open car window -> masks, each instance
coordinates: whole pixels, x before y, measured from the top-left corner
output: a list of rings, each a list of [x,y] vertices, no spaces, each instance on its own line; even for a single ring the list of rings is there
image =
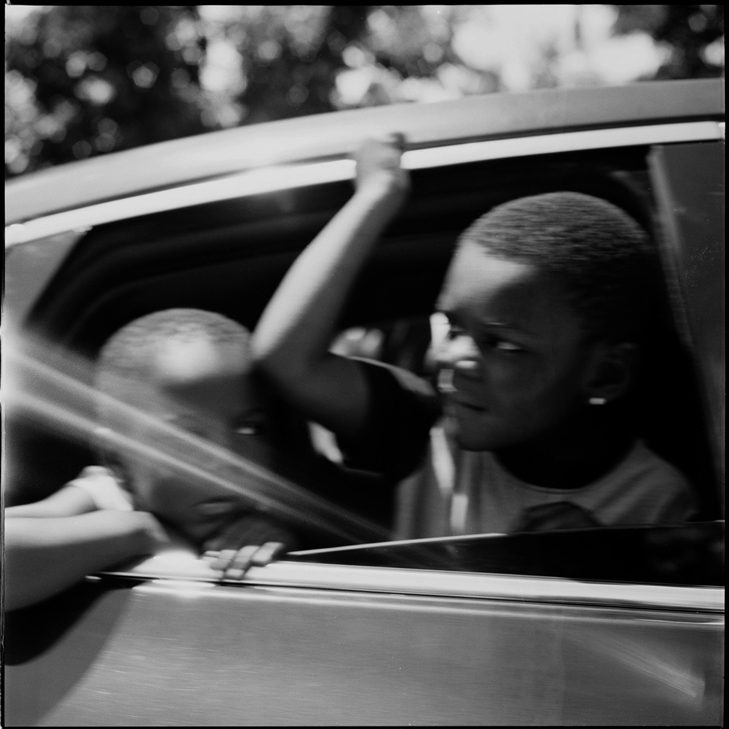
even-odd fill
[[[172,306],[195,306],[219,311],[252,328],[291,261],[350,195],[350,180],[337,181],[198,204],[98,225],[80,237],[32,306],[23,309],[25,329],[48,347],[36,358],[51,367],[69,352],[90,366],[104,340],[119,327],[141,314]],[[658,205],[661,201],[649,163],[650,147],[644,144],[617,149],[595,149],[454,164],[413,170],[414,194],[358,280],[342,320],[342,337],[336,346],[428,374],[427,347],[432,329],[428,320],[460,230],[488,208],[511,198],[552,190],[570,189],[594,194],[619,204],[654,233],[660,233]],[[669,326],[657,356],[664,365],[646,386],[643,410],[648,442],[689,476],[702,496],[702,523],[685,527],[610,529],[531,535],[488,535],[387,545],[375,531],[367,544],[289,555],[296,562],[535,575],[573,579],[722,585],[714,558],[720,518],[718,475],[706,421],[706,397],[696,396],[700,374],[687,343]],[[30,500],[72,478],[94,458],[83,438],[69,437],[57,423],[51,427],[20,407],[11,417],[8,441],[12,462],[30,464],[14,474],[11,499]],[[660,566],[661,537],[698,555],[670,570]],[[666,285],[666,321],[685,316]],[[80,366],[73,373],[81,383],[89,381],[89,371]],[[7,260],[12,265],[24,255],[19,245]],[[65,391],[56,404],[66,406],[73,398]],[[656,250],[657,271],[668,271],[662,264]],[[674,394],[670,403],[665,402],[665,391]]]
[[[436,538],[293,553],[286,558],[299,562],[413,569],[424,568],[450,571],[539,576],[587,581],[682,585],[687,586],[724,586],[724,522],[706,522],[687,525],[671,525],[648,527],[611,527],[502,535],[470,535],[462,537]]]

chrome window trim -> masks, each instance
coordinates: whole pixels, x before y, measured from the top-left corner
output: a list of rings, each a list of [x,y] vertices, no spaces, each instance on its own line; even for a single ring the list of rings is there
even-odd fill
[[[83,230],[100,224],[197,205],[282,190],[353,179],[355,168],[351,158],[253,169],[216,179],[182,185],[176,188],[141,194],[40,217],[33,220],[6,226],[5,241],[7,247],[75,230]],[[553,133],[542,135],[462,143],[425,149],[415,149],[404,152],[403,165],[410,170],[438,167],[462,163],[612,147],[622,147],[723,139],[723,131],[715,121],[647,125]]]
[[[150,558],[127,570],[98,573],[107,576],[192,584],[198,582],[232,585],[253,585],[439,597],[583,605],[723,613],[724,609],[724,589],[717,587],[685,586],[627,583],[605,583],[561,578],[446,571],[430,569],[387,568],[279,561],[263,567],[251,567],[242,581],[221,580],[205,560],[195,558],[188,550],[166,552]]]

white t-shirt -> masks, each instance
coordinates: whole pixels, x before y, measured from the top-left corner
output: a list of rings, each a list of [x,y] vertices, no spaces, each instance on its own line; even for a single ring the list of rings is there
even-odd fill
[[[575,489],[555,489],[541,487],[521,481],[505,470],[490,452],[462,452],[457,467],[449,460],[442,429],[436,425],[431,432],[431,448],[424,468],[400,484],[398,521],[395,537],[403,539],[448,536],[456,534],[512,533],[527,509],[535,506],[566,501],[584,509],[604,526],[636,525],[681,523],[691,518],[697,507],[696,499],[688,482],[679,471],[652,451],[641,441],[637,441],[625,458],[610,473],[583,487]]]
[[[84,468],[78,477],[67,484],[81,488],[90,496],[98,509],[130,511],[134,509],[131,495],[121,487],[111,471],[105,467],[99,466],[89,466]]]

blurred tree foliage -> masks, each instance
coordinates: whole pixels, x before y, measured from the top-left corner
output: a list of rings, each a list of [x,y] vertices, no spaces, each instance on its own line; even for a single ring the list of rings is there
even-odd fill
[[[426,77],[456,59],[449,47],[451,10],[446,6],[434,13],[423,12],[423,6],[242,6],[45,6],[28,15],[6,42],[6,177],[73,160],[228,126],[328,111],[345,106],[393,102],[397,85],[407,76]],[[362,91],[354,101],[337,89],[337,79],[341,73],[359,74],[357,84]],[[200,81],[214,55],[228,80],[218,89],[213,79],[207,86]],[[470,79],[470,87],[456,93],[493,90]],[[223,50],[235,48],[233,56]]]
[[[45,6],[32,12],[6,35],[6,177],[73,160],[214,129],[351,107],[417,100],[436,100],[509,88],[503,76],[504,38],[490,27],[492,6],[419,5],[393,6],[279,6]],[[717,68],[706,58],[706,49],[723,35],[723,6],[596,6],[616,9],[615,33],[646,32],[672,49],[669,62],[658,72],[662,78],[716,75]],[[559,85],[558,46],[548,39],[543,49],[531,54],[526,76],[533,87]],[[470,50],[464,58],[464,29],[471,37]]]
[[[310,6],[265,6],[257,9],[245,8],[242,15],[227,22],[223,30],[235,43],[240,52],[244,87],[236,98],[246,122],[250,123],[333,110],[331,95],[333,81],[337,73],[344,66],[343,53],[348,46],[362,37],[365,32],[369,8],[365,6],[334,6],[330,8]]]
[[[724,5],[613,5],[617,12],[614,33],[624,35],[636,32],[648,33],[654,40],[666,46],[670,51],[668,59],[651,78],[660,79],[670,79],[716,77],[723,75],[724,65],[713,62],[707,53],[707,48],[724,37]]]
[[[56,164],[97,154],[205,131],[199,110],[204,101],[199,84],[199,66],[205,50],[205,39],[200,33],[196,6],[161,7],[141,6],[55,6],[44,12],[35,12],[23,23],[21,31],[6,41],[6,141],[10,134],[15,143],[6,153],[6,175],[23,171],[26,159],[29,166]]]

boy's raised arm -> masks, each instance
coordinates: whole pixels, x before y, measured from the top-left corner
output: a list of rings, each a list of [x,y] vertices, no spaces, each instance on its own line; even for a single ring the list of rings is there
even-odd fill
[[[329,349],[344,302],[359,272],[383,230],[399,210],[409,189],[409,177],[400,164],[403,142],[399,134],[382,141],[369,140],[362,145],[356,156],[357,169],[355,194],[331,220],[293,264],[266,308],[252,337],[253,355],[258,365],[288,399],[310,419],[315,420],[338,435],[346,437],[356,434],[367,414],[367,387],[360,370],[353,361],[330,353]]]

